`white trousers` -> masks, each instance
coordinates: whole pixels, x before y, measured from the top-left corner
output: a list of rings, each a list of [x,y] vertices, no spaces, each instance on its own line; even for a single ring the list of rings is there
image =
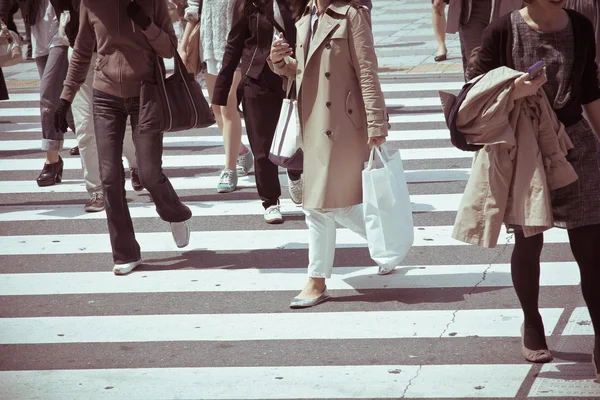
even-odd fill
[[[93,121],[93,103],[92,105],[94,68],[98,54],[94,53],[91,60],[91,63],[86,80],[75,97],[72,104],[72,110],[75,127],[77,144],[79,148],[82,167],[87,191],[90,193],[101,192],[101,186],[99,170],[99,164],[96,140],[96,134]],[[135,152],[130,125],[127,125],[123,147],[123,154],[126,158],[131,168],[137,168]],[[69,48],[68,54],[70,59],[72,55],[73,49]]]
[[[366,232],[362,203],[351,207],[334,209],[318,210],[316,209],[304,210],[309,236],[309,257],[308,276],[314,278],[330,278],[332,274],[335,253],[336,241],[336,222],[345,227],[358,234],[366,240]]]

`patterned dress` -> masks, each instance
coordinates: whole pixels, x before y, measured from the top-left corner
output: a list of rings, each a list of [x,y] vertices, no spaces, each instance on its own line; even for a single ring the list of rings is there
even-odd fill
[[[600,224],[600,166],[597,154],[600,149],[600,144],[587,120],[583,119],[577,123],[565,128],[575,147],[568,152],[567,159],[574,167],[579,179],[572,184],[551,193],[555,227],[570,229],[588,225]],[[515,69],[525,72],[531,66],[539,61],[545,61],[548,81],[543,88],[555,111],[561,108],[569,101],[571,94],[571,78],[575,54],[573,29],[571,23],[560,32],[537,32],[526,23],[519,12],[515,11],[511,15],[513,34],[513,58]]]
[[[200,37],[203,52],[202,59],[208,64],[208,72],[213,75],[217,75],[220,69],[229,32],[232,26],[233,11],[236,3],[236,0],[188,0],[188,6],[185,17],[186,20],[200,20]]]

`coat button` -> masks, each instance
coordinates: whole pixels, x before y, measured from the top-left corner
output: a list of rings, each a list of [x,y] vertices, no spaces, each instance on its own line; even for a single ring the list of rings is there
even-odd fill
[[[332,75],[328,72],[326,72],[325,75],[326,78],[328,78]]]
[[[328,101],[327,103],[326,101],[326,106],[329,107],[333,104],[332,103]]]
[[[332,132],[331,130],[327,130],[326,133],[327,136],[331,136]]]
[[[330,43],[327,43],[325,47],[327,48],[325,49],[331,49],[331,47]]]
[[[352,109],[349,109],[348,112],[348,114],[352,114],[353,113]]]
[[[491,147],[489,146],[485,146],[485,148],[486,152],[490,152],[491,151]]]

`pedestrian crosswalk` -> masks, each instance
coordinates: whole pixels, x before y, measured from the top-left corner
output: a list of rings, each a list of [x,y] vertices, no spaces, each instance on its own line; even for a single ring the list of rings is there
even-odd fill
[[[127,277],[115,277],[111,271],[110,247],[103,213],[84,213],[86,194],[77,157],[65,156],[65,180],[59,185],[39,189],[34,180],[43,159],[39,150],[40,124],[22,116],[37,113],[36,98],[30,94],[15,95],[22,112],[13,114],[13,103],[2,103],[0,179],[0,256],[3,260],[0,277],[2,366],[0,372],[0,397],[10,399],[120,398],[269,399],[300,398],[346,399],[371,398],[455,398],[598,397],[600,392],[585,354],[590,353],[592,332],[587,311],[578,296],[579,272],[569,253],[566,232],[552,229],[545,238],[549,252],[542,265],[542,313],[549,338],[564,351],[578,348],[579,359],[568,358],[545,367],[528,365],[519,358],[521,312],[510,285],[510,235],[502,235],[497,250],[477,249],[451,239],[452,224],[469,171],[471,154],[451,148],[433,83],[387,81],[384,85],[392,126],[388,146],[401,151],[409,181],[415,222],[415,244],[404,264],[389,276],[378,276],[362,239],[346,229],[337,229],[338,246],[335,273],[327,286],[335,299],[308,311],[292,312],[286,305],[306,280],[307,236],[301,209],[286,198],[281,203],[287,222],[278,228],[262,224],[262,207],[254,192],[254,176],[240,178],[240,190],[226,196],[214,193],[223,153],[217,128],[170,134],[165,139],[164,166],[175,187],[193,212],[191,244],[183,251],[175,248],[166,224],[158,219],[146,193],[136,194],[128,188],[131,213],[147,264]],[[456,91],[461,85],[458,75],[442,79],[437,86]],[[75,145],[74,139],[67,138],[64,149]]]
[[[192,211],[190,245],[182,250],[175,247],[167,224],[158,218],[147,192],[133,192],[128,178],[126,184],[130,210],[145,263],[128,276],[114,276],[105,213],[85,213],[83,207],[87,197],[79,160],[65,151],[77,144],[67,133],[63,154],[65,164],[62,184],[41,188],[34,181],[44,162],[40,147],[39,95],[28,89],[12,89],[10,101],[0,103],[0,399],[386,399],[599,398],[600,392],[590,360],[593,332],[579,289],[579,273],[570,251],[566,231],[553,229],[546,233],[541,270],[541,312],[555,361],[545,366],[528,364],[520,358],[522,313],[511,285],[510,260],[513,238],[503,232],[495,249],[480,249],[451,239],[452,226],[469,173],[472,155],[452,148],[436,90],[457,91],[463,85],[460,74],[382,78],[392,129],[388,138],[388,148],[401,151],[409,185],[415,225],[415,244],[404,261],[391,275],[379,276],[363,239],[344,228],[338,229],[334,276],[326,282],[333,300],[308,310],[292,311],[287,305],[305,284],[308,238],[301,207],[288,200],[286,175],[281,172],[283,225],[265,225],[253,175],[239,178],[239,191],[218,195],[215,190],[224,156],[221,137],[217,127],[166,134],[163,165],[175,189]],[[400,21],[415,21],[413,28],[402,30],[406,37],[434,50],[425,24],[430,3],[407,0]],[[383,41],[400,16],[375,14],[375,33]],[[376,5],[383,8],[397,0],[377,0]]]

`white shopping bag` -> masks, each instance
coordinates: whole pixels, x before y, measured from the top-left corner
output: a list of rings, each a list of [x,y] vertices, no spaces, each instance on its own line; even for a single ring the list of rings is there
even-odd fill
[[[402,262],[414,242],[412,210],[408,189],[400,155],[396,150],[391,157],[383,146],[380,148],[374,147],[362,173],[363,201],[363,210],[366,227],[366,233],[370,255],[381,268],[392,269]]]

